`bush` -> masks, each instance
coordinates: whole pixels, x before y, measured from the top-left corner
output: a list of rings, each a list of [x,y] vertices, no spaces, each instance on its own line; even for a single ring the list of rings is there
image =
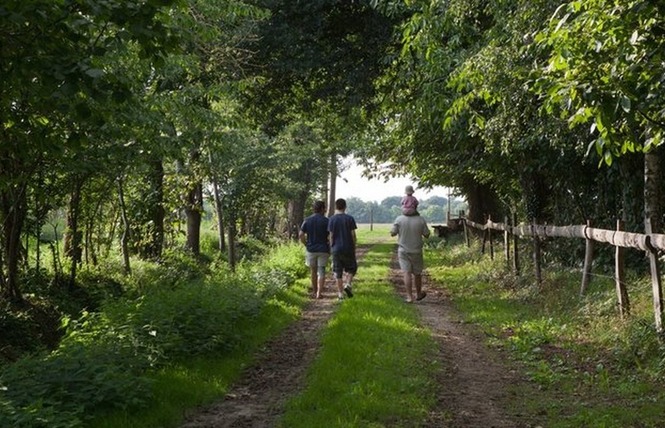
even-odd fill
[[[141,376],[135,365],[126,360],[129,356],[125,353],[115,353],[113,349],[106,346],[85,346],[79,345],[45,356],[35,356],[26,358],[4,370],[0,376],[0,426],[25,427],[72,427],[81,426],[90,410],[105,407],[126,407],[145,403],[150,397],[149,381]]]
[[[244,267],[236,274],[213,263],[214,273],[203,277],[206,270],[189,256],[182,253],[169,253],[161,265],[138,263],[137,275],[132,277],[134,291],[115,300],[105,299],[99,312],[83,311],[78,318],[64,317],[62,324],[66,334],[56,352],[26,358],[0,371],[0,426],[25,427],[75,427],[84,425],[86,414],[92,410],[143,405],[150,399],[150,383],[144,375],[148,369],[207,353],[221,353],[235,349],[242,341],[240,325],[258,316],[266,300],[279,290],[292,284],[296,278],[307,274],[301,245],[292,244],[279,247],[258,263]],[[92,275],[88,279],[97,281],[100,289],[113,289],[107,281]],[[0,323],[9,328],[15,324],[13,319],[2,317]]]
[[[258,260],[269,252],[270,248],[267,244],[255,238],[249,236],[245,236],[238,240],[236,244],[236,256],[238,260],[249,261],[254,261]]]
[[[309,271],[304,262],[304,252],[303,247],[295,243],[281,245],[277,247],[271,252],[260,262],[252,266],[244,275],[257,285],[258,289],[264,298],[269,298],[279,291],[293,284],[297,278],[305,277]]]

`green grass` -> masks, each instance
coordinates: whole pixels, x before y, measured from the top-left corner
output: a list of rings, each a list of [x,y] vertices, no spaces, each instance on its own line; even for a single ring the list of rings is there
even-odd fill
[[[374,247],[362,260],[355,285],[355,297],[344,301],[341,307],[325,329],[322,350],[307,374],[307,385],[303,392],[289,401],[280,426],[287,427],[345,427],[418,426],[422,424],[434,399],[434,385],[431,380],[437,367],[429,359],[435,345],[429,333],[421,327],[414,308],[404,304],[387,281],[392,244],[381,244]]]
[[[147,409],[130,409],[101,414],[90,422],[89,426],[103,428],[131,427],[136,428],[176,427],[180,425],[185,414],[198,406],[207,404],[223,397],[233,382],[240,374],[243,368],[252,363],[252,357],[261,345],[284,329],[287,325],[299,317],[301,307],[308,301],[305,292],[306,280],[297,280],[296,285],[283,291],[268,302],[258,319],[239,328],[239,333],[243,338],[243,346],[232,353],[221,358],[213,356],[197,358],[191,361],[172,365],[161,370],[151,376],[154,383],[155,399]]]
[[[654,427],[665,425],[665,394],[659,386],[663,378],[665,354],[652,325],[653,315],[647,281],[634,278],[629,286],[633,316],[623,321],[617,313],[613,279],[600,276],[595,277],[587,294],[579,298],[580,273],[545,267],[545,281],[541,287],[536,286],[527,267],[520,278],[507,272],[501,253],[492,261],[481,255],[478,246],[453,245],[427,251],[427,260],[431,277],[445,286],[466,321],[475,324],[486,336],[489,344],[506,349],[524,370],[532,383],[516,394],[517,398],[512,404],[515,413],[535,415],[539,425],[550,427]],[[532,385],[540,389],[535,394]]]
[[[359,244],[383,241],[364,256],[355,283],[356,296],[343,302],[325,330],[320,354],[308,372],[306,388],[289,402],[281,425],[290,427],[335,426],[378,427],[383,426],[420,426],[433,402],[435,386],[431,380],[437,367],[429,358],[435,346],[428,332],[420,326],[415,308],[404,304],[387,279],[392,247],[387,227],[359,230]],[[98,415],[89,425],[102,428],[121,427],[149,428],[178,426],[188,411],[223,397],[244,367],[252,363],[252,356],[267,339],[274,336],[299,316],[301,307],[307,300],[305,293],[307,280],[303,279],[294,287],[287,289],[267,305],[259,321],[244,326],[241,333],[246,339],[242,348],[223,358],[201,358],[162,369],[151,377],[154,383],[155,399],[146,410],[131,409]]]
[[[389,242],[395,238],[390,237],[390,230],[392,226],[391,224],[358,224],[356,232],[358,242],[360,245],[367,244],[374,244],[382,242]]]

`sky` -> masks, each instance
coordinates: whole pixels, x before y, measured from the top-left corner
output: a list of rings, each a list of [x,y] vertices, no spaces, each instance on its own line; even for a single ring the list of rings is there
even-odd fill
[[[411,184],[415,190],[414,196],[420,200],[424,200],[434,196],[448,197],[448,189],[443,187],[436,187],[430,190],[418,189],[416,182],[412,181],[410,177],[400,177],[392,179],[386,182],[382,179],[369,179],[362,176],[363,168],[359,166],[351,159],[344,162],[350,164],[349,168],[341,173],[337,180],[336,196],[339,198],[357,197],[366,202],[374,201],[379,202],[388,197],[395,196],[403,196],[405,186]]]

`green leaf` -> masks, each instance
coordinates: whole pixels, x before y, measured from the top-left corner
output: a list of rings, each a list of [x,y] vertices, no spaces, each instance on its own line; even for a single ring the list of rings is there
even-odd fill
[[[639,33],[638,30],[635,30],[632,34],[630,39],[630,43],[633,45],[635,45],[637,42],[639,37]]]
[[[631,101],[628,97],[624,96],[623,95],[620,99],[620,103],[621,107],[624,111],[624,112],[629,113],[631,110]]]
[[[559,31],[562,26],[565,25],[566,21],[567,21],[571,14],[569,13],[568,13],[560,20],[555,28],[554,32],[555,32]]]
[[[603,159],[604,157],[604,162],[609,166],[611,166],[613,162],[613,157],[611,153],[612,152],[606,151],[604,153]]]
[[[94,68],[92,68],[85,71],[85,74],[93,78],[99,78],[104,76],[105,74],[105,72],[103,70]]]

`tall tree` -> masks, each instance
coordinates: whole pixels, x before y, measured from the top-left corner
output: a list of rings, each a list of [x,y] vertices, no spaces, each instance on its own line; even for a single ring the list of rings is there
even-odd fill
[[[316,170],[325,169],[328,174],[328,185],[315,191],[327,192],[330,199],[334,198],[334,184],[337,174],[337,158],[349,153],[350,139],[345,137],[362,125],[365,115],[373,110],[376,92],[374,82],[389,62],[388,58],[397,48],[394,37],[394,27],[396,20],[379,12],[370,1],[316,0],[302,3],[285,0],[256,2],[269,12],[269,17],[258,26],[258,38],[249,47],[257,52],[253,59],[252,75],[259,77],[249,92],[247,101],[257,121],[264,131],[273,136],[278,135],[291,125],[307,122],[328,130],[321,142]],[[291,201],[291,223],[303,216],[304,205],[301,197]],[[303,172],[301,179],[308,181],[311,177],[305,172],[311,167],[309,158],[303,158],[300,168]],[[298,151],[298,142],[294,139],[291,143],[294,152]],[[316,190],[307,183],[302,182],[309,192]]]
[[[644,151],[644,209],[646,217],[654,221],[654,230],[660,230],[665,203],[662,192],[661,150],[665,129],[665,97],[662,90],[662,65],[665,53],[665,6],[660,2],[637,0],[621,2],[602,0],[585,1],[573,1],[563,5],[553,15],[548,28],[538,35],[538,40],[553,50],[543,74],[543,91],[554,106],[564,105],[568,120],[573,124],[592,123],[591,129],[595,148],[606,164],[611,164],[615,158],[636,151]]]
[[[28,189],[32,180],[48,164],[58,165],[65,150],[77,151],[80,144],[89,140],[77,125],[89,120],[96,103],[124,94],[121,80],[98,67],[100,59],[125,47],[127,43],[134,43],[145,57],[153,57],[169,48],[175,39],[161,13],[173,3],[169,0],[137,4],[113,0],[99,4],[95,2],[55,2],[43,0],[13,1],[3,3],[0,18],[0,68],[4,83],[0,88],[0,170],[0,185],[3,264],[0,276],[4,285],[4,294],[14,299],[20,299],[18,284],[18,257]]]

